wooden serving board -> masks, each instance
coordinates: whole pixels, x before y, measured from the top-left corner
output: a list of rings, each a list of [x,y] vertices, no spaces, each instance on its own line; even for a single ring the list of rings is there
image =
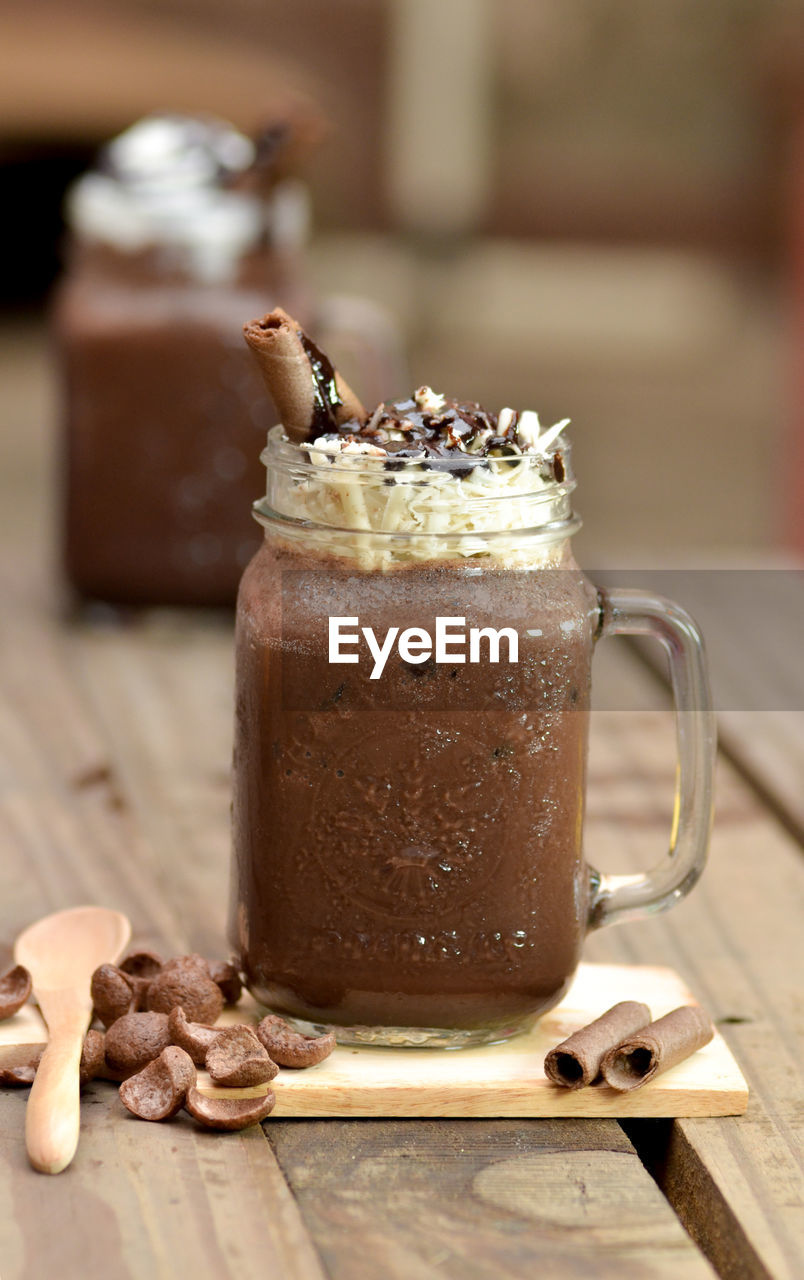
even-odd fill
[[[548,1083],[541,1066],[548,1050],[622,999],[646,1002],[655,1018],[694,999],[673,969],[644,966],[582,964],[567,997],[529,1032],[503,1044],[459,1050],[370,1048],[339,1046],[325,1062],[303,1071],[281,1070],[271,1085],[277,1095],[274,1117],[611,1117],[707,1117],[743,1114],[747,1106],[748,1086],[726,1043],[717,1031],[710,1044],[645,1086],[627,1094],[597,1086],[571,1092]],[[36,1010],[31,1005],[0,1026],[0,1046],[42,1041],[44,1026]],[[226,1010],[220,1023],[256,1022],[261,1014],[254,1002],[246,998],[236,1007]],[[208,1094],[251,1096],[265,1092],[264,1085],[250,1090],[216,1090],[204,1072],[199,1072],[199,1088]]]

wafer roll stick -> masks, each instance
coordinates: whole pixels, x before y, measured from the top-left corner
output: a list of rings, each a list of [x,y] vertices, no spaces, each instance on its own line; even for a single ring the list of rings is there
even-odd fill
[[[627,1001],[618,1003],[597,1019],[572,1035],[547,1054],[544,1063],[545,1076],[555,1084],[573,1090],[589,1085],[597,1077],[602,1059],[609,1050],[616,1046],[625,1038],[649,1024],[651,1017],[649,1006],[638,1002]]]
[[[640,1087],[659,1074],[685,1059],[712,1039],[714,1031],[709,1018],[698,1005],[682,1006],[640,1030],[609,1051],[601,1062],[601,1073],[606,1084],[620,1091],[627,1091]]]
[[[244,325],[244,338],[256,357],[264,381],[278,411],[288,438],[295,443],[305,443],[337,428],[339,424],[354,419],[364,422],[367,416],[365,408],[341,376],[295,321],[279,307],[261,318]]]

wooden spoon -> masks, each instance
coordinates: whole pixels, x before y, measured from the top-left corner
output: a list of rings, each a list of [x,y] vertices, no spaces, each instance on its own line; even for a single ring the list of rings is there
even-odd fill
[[[38,1171],[55,1174],[67,1167],[76,1152],[79,1135],[79,1067],[83,1038],[92,1017],[91,974],[101,964],[117,961],[129,940],[131,931],[127,917],[116,911],[92,905],[54,913],[29,926],[17,939],[14,950],[16,962],[25,966],[32,975],[34,995],[49,1030],[49,1039],[31,1089],[26,1112],[26,1144],[31,1163]]]

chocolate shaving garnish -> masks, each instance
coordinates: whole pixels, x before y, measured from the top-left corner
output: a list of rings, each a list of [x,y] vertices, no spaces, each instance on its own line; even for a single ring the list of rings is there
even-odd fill
[[[598,1076],[602,1060],[608,1051],[619,1044],[626,1037],[646,1026],[650,1022],[651,1014],[647,1004],[627,1001],[618,1003],[601,1016],[566,1039],[548,1053],[544,1062],[545,1076],[555,1084],[571,1090],[579,1089],[592,1083]]]
[[[32,988],[32,980],[29,972],[23,965],[16,965],[0,977],[0,1020],[10,1018],[26,1003],[30,996]]]
[[[628,1091],[641,1087],[656,1076],[682,1061],[711,1040],[714,1032],[710,1019],[698,1005],[691,1005],[678,1008],[625,1039],[605,1055],[601,1064],[601,1073],[606,1084],[620,1091]]]
[[[450,464],[448,469],[458,473],[471,471],[479,461],[487,456],[491,447],[512,449],[512,437],[498,431],[496,416],[475,403],[441,398],[441,408],[434,409],[431,402],[423,397],[421,408],[416,400],[408,399],[380,404],[370,418],[371,431],[367,431],[358,421],[344,422],[336,432],[344,443],[359,443],[368,439],[395,457],[420,457],[430,466],[439,469],[439,464]],[[421,388],[416,396],[430,395],[429,388]],[[396,439],[395,434],[401,434],[405,439]]]
[[[346,420],[361,426],[367,416],[364,407],[325,355],[286,312],[278,308],[263,317],[244,326],[244,338],[255,356],[268,391],[274,402],[289,440],[298,443],[309,443],[318,436],[337,429]]]
[[[308,1037],[296,1031],[283,1019],[276,1015],[266,1015],[256,1027],[256,1034],[273,1061],[283,1067],[296,1068],[305,1068],[321,1062],[332,1053],[336,1042],[333,1032],[317,1037]]]
[[[188,1113],[201,1124],[209,1128],[224,1131],[236,1131],[260,1122],[268,1116],[275,1105],[275,1095],[271,1090],[267,1090],[264,1096],[249,1098],[236,1098],[206,1097],[194,1087],[189,1089],[184,1105]]]

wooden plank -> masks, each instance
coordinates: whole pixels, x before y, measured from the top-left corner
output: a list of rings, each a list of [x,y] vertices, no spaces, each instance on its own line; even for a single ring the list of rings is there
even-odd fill
[[[158,881],[181,917],[183,930],[192,948],[213,956],[225,951],[226,910],[228,899],[230,780],[233,664],[231,618],[217,619],[163,613],[148,615],[126,628],[75,628],[66,640],[68,671],[101,725],[141,829],[154,853]]]
[[[81,1143],[73,1166],[57,1178],[44,1178],[28,1168],[23,1139],[25,1093],[0,1095],[0,1194],[13,1209],[0,1221],[0,1255],[4,1280],[56,1272],[88,1276],[172,1277],[188,1266],[200,1277],[262,1277],[267,1271],[304,1280],[323,1280],[316,1254],[261,1129],[221,1136],[199,1131],[186,1117],[166,1128],[129,1122],[111,1087],[97,1084],[84,1096]],[[149,838],[105,735],[69,673],[67,655],[73,643],[38,603],[37,592],[17,589],[25,578],[12,567],[1,575],[6,605],[0,630],[0,840],[3,850],[3,890],[0,896],[0,938],[7,953],[16,931],[47,910],[87,900],[119,906],[133,918],[138,939],[172,952],[196,945],[219,957],[222,949],[219,888],[216,896],[194,896],[189,910],[181,881],[188,858],[181,843],[160,851]],[[218,823],[226,829],[226,799]]]
[[[171,937],[182,938],[180,915],[162,895],[153,851],[143,838],[109,754],[108,747],[64,669],[63,640],[35,610],[13,595],[0,632],[0,662],[4,674],[0,699],[0,758],[3,762],[0,815],[4,854],[4,890],[2,908],[2,942],[10,948],[14,931],[48,911],[86,901],[119,907],[129,915],[139,936],[163,945]],[[1,574],[0,587],[7,602],[10,594],[8,575]]]
[[[103,1277],[171,1280],[184,1273],[206,1280],[228,1277],[261,1280],[268,1274],[300,1280],[323,1280],[324,1274],[292,1197],[260,1127],[237,1134],[218,1134],[201,1130],[185,1115],[163,1125],[148,1125],[129,1116],[115,1095],[115,1086],[100,1082],[85,1088],[81,1108],[86,1114],[78,1157],[67,1173],[50,1179],[34,1172],[27,1163],[22,1135],[26,1092],[0,1096],[0,1195],[7,1208],[0,1223],[0,1249],[4,1280],[26,1280],[33,1276]]]
[[[717,1121],[679,1120],[671,1127],[633,1124],[628,1130],[656,1173],[681,1218],[722,1274],[793,1279],[804,1251],[804,1172],[799,1080],[803,1029],[800,997],[800,922],[804,887],[799,846],[768,813],[757,796],[728,765],[720,763],[713,845],[706,874],[691,896],[674,911],[654,919],[597,934],[588,941],[589,959],[660,963],[675,967],[716,1021],[736,1055],[753,1094],[745,1117]],[[597,716],[590,767],[588,849],[593,861],[607,870],[632,871],[656,859],[668,836],[674,769],[672,721],[666,713],[604,712]],[[650,679],[625,660],[623,674],[632,691]]]
[[[694,1250],[655,1185],[646,1179],[620,1129],[607,1121],[440,1121],[355,1121],[338,1123],[338,1142],[331,1142],[331,1121],[289,1121],[269,1127],[270,1139],[333,1280],[428,1280],[446,1276],[462,1280],[540,1275],[598,1278],[711,1275],[701,1255]]]

